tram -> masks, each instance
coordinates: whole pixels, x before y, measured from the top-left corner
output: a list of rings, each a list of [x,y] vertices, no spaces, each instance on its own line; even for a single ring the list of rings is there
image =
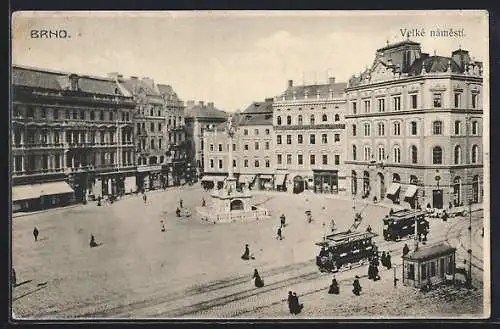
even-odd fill
[[[372,239],[378,235],[376,233],[368,232],[354,232],[348,231],[331,234],[325,237],[324,241],[318,242],[315,244],[321,247],[319,254],[316,258],[316,264],[321,272],[336,272],[342,269],[349,269],[355,266],[362,265],[373,257],[377,255],[377,247]]]
[[[418,233],[423,234],[427,233],[429,229],[429,222],[425,218],[426,214],[425,211],[405,209],[400,211],[395,212],[391,215],[386,216],[383,220],[384,225],[383,230],[383,236],[386,241],[397,241],[411,234],[415,234],[415,221],[419,222],[417,228]]]

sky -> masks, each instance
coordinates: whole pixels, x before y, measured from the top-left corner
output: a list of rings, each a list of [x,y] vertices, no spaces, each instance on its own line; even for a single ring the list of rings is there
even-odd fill
[[[182,100],[214,102],[216,107],[228,111],[243,110],[252,102],[279,95],[285,90],[288,80],[294,80],[294,84],[326,83],[328,77],[335,77],[337,82],[346,82],[352,74],[357,74],[372,64],[376,50],[387,44],[407,39],[401,32],[416,29],[426,31],[424,36],[410,36],[410,40],[420,42],[424,52],[451,57],[451,52],[459,48],[469,50],[471,57],[488,62],[488,17],[486,11],[371,11],[239,12],[62,12],[17,12],[12,19],[12,64],[22,65],[90,75],[105,76],[110,72],[118,72],[126,76],[151,77],[156,83],[171,84]],[[65,30],[70,38],[33,39],[31,30]],[[450,28],[459,31],[463,30],[464,36],[450,37],[431,37],[431,30]]]

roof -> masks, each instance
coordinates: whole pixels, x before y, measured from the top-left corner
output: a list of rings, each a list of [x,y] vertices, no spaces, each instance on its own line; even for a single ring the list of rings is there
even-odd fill
[[[425,216],[426,212],[421,210],[408,209],[405,209],[394,212],[389,218],[384,218],[384,220],[387,219],[393,221],[399,221],[404,219],[413,218],[417,216]]]
[[[439,56],[431,56],[429,57],[422,57],[416,60],[415,61],[410,68],[408,74],[411,76],[420,75],[422,71],[422,67],[425,66],[426,73],[445,72],[448,70],[448,66],[451,65],[451,73],[463,73],[464,71],[453,59],[449,57]]]
[[[30,68],[18,66],[13,66],[12,75],[12,83],[16,86],[23,86],[37,88],[57,90],[66,90],[70,86],[69,77],[72,73],[68,72],[61,72],[37,68]],[[104,78],[85,75],[75,75],[78,76],[78,85],[79,91],[96,94],[113,95],[123,95],[114,80],[108,78]]]
[[[377,49],[377,52],[383,51],[394,48],[400,47],[406,45],[420,45],[420,43],[409,40],[406,40],[398,42],[391,44],[389,44],[379,49]]]
[[[456,249],[447,244],[443,243],[439,243],[434,245],[420,248],[415,252],[415,251],[403,257],[406,259],[422,261],[453,253],[454,253]]]
[[[252,114],[243,113],[241,114],[241,118],[239,122],[240,127],[241,126],[245,126],[264,125],[268,125],[272,126],[272,122],[273,118],[272,112],[268,113],[250,113]]]
[[[339,97],[343,95],[344,91],[347,86],[347,83],[341,82],[342,83],[325,84],[305,85],[293,86],[286,89],[281,96],[285,96],[287,98],[291,98],[295,96],[295,98],[300,99],[305,98],[306,93],[310,98],[315,98],[319,92],[320,98],[325,98],[329,97],[331,90],[334,95]]]
[[[186,108],[185,112],[185,116],[186,118],[190,117],[195,118],[206,118],[223,119],[227,119],[228,114],[224,111],[220,110],[215,107],[209,107],[206,105],[195,104],[194,106]]]
[[[153,88],[145,82],[139,79],[133,78],[135,79],[129,79],[121,81],[121,84],[129,91],[134,94],[139,92],[142,90],[149,96],[161,96],[159,92],[154,88]]]
[[[325,246],[325,245],[334,246],[341,245],[352,242],[367,239],[372,238],[377,236],[377,234],[372,232],[355,232],[348,231],[342,232],[332,234],[327,236],[325,241],[316,243],[316,245]]]
[[[247,108],[242,112],[246,114],[267,113],[273,113],[272,102],[273,101],[267,101],[263,102],[254,102],[247,107]]]

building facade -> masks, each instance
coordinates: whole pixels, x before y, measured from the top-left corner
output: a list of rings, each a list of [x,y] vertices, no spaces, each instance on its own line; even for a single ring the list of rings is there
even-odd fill
[[[205,181],[213,181],[215,187],[228,174],[228,153],[231,146],[233,155],[233,171],[237,177],[239,186],[243,184],[251,189],[272,189],[274,180],[274,160],[273,142],[274,136],[273,132],[272,119],[273,107],[272,109],[273,98],[260,102],[255,102],[250,105],[241,113],[237,113],[232,116],[233,124],[236,128],[232,146],[227,143],[226,123],[221,123],[213,129],[205,131],[204,138],[207,147],[204,154]]]
[[[466,204],[469,200],[481,203],[483,194],[483,149],[482,145],[483,123],[482,64],[471,59],[468,52],[460,49],[453,52],[450,57],[432,56],[422,52],[420,44],[408,40],[378,49],[372,67],[359,75],[351,77],[346,93],[348,108],[346,119],[348,144],[347,160],[350,182],[350,190],[353,195],[380,200],[387,198],[396,203],[406,202],[414,208],[418,203],[421,207],[446,208],[450,205]]]
[[[101,196],[109,194],[119,194],[128,192],[126,185],[135,174],[132,118],[135,106],[132,98],[124,95],[112,79],[87,76],[18,66],[14,66],[12,71],[13,89],[11,145],[12,149],[13,210],[45,208],[74,201],[86,201],[89,196]],[[71,190],[65,186],[64,182],[70,183]]]
[[[213,129],[219,124],[226,121],[228,116],[225,112],[216,108],[213,103],[210,102],[206,104],[202,101],[197,104],[193,101],[186,102],[185,127],[187,142],[187,156],[191,167],[195,168],[197,176],[201,176],[204,171],[204,166],[205,162],[204,155],[206,144],[204,140],[204,133],[206,130]]]
[[[275,97],[273,105],[273,123],[275,151],[274,160],[276,171],[275,185],[277,189],[298,193],[305,189],[309,189],[319,193],[346,193],[346,176],[344,168],[345,138],[345,124],[344,120],[345,104],[344,90],[347,84],[335,82],[335,78],[330,78],[328,83],[322,84],[294,86],[293,81],[289,80],[287,89],[279,96]]]

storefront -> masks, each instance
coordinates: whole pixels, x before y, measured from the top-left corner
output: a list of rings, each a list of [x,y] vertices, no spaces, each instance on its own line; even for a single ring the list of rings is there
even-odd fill
[[[204,188],[209,190],[214,189],[221,189],[223,186],[224,181],[228,175],[222,174],[219,175],[206,175],[202,177],[201,181]]]
[[[69,184],[64,181],[57,181],[59,182],[54,182],[39,184],[34,184],[14,186],[12,189],[12,200],[13,204],[12,208],[13,212],[22,211],[31,211],[52,208],[60,206],[64,206],[75,202],[75,195],[74,191]]]
[[[243,186],[243,185],[247,188],[252,189],[254,188],[256,179],[256,175],[254,174],[240,174],[238,178],[238,186]]]
[[[321,193],[338,194],[339,189],[338,182],[338,170],[313,170],[314,188],[314,193]]]
[[[152,165],[150,166],[141,166],[137,167],[136,181],[137,185],[137,191],[145,191],[158,189],[162,187],[162,165]]]
[[[271,190],[273,186],[273,175],[269,174],[260,174],[258,178],[258,189],[261,190]]]
[[[276,173],[274,178],[274,186],[277,191],[282,191],[286,192],[287,190],[287,186],[286,181],[288,174],[286,173]]]

